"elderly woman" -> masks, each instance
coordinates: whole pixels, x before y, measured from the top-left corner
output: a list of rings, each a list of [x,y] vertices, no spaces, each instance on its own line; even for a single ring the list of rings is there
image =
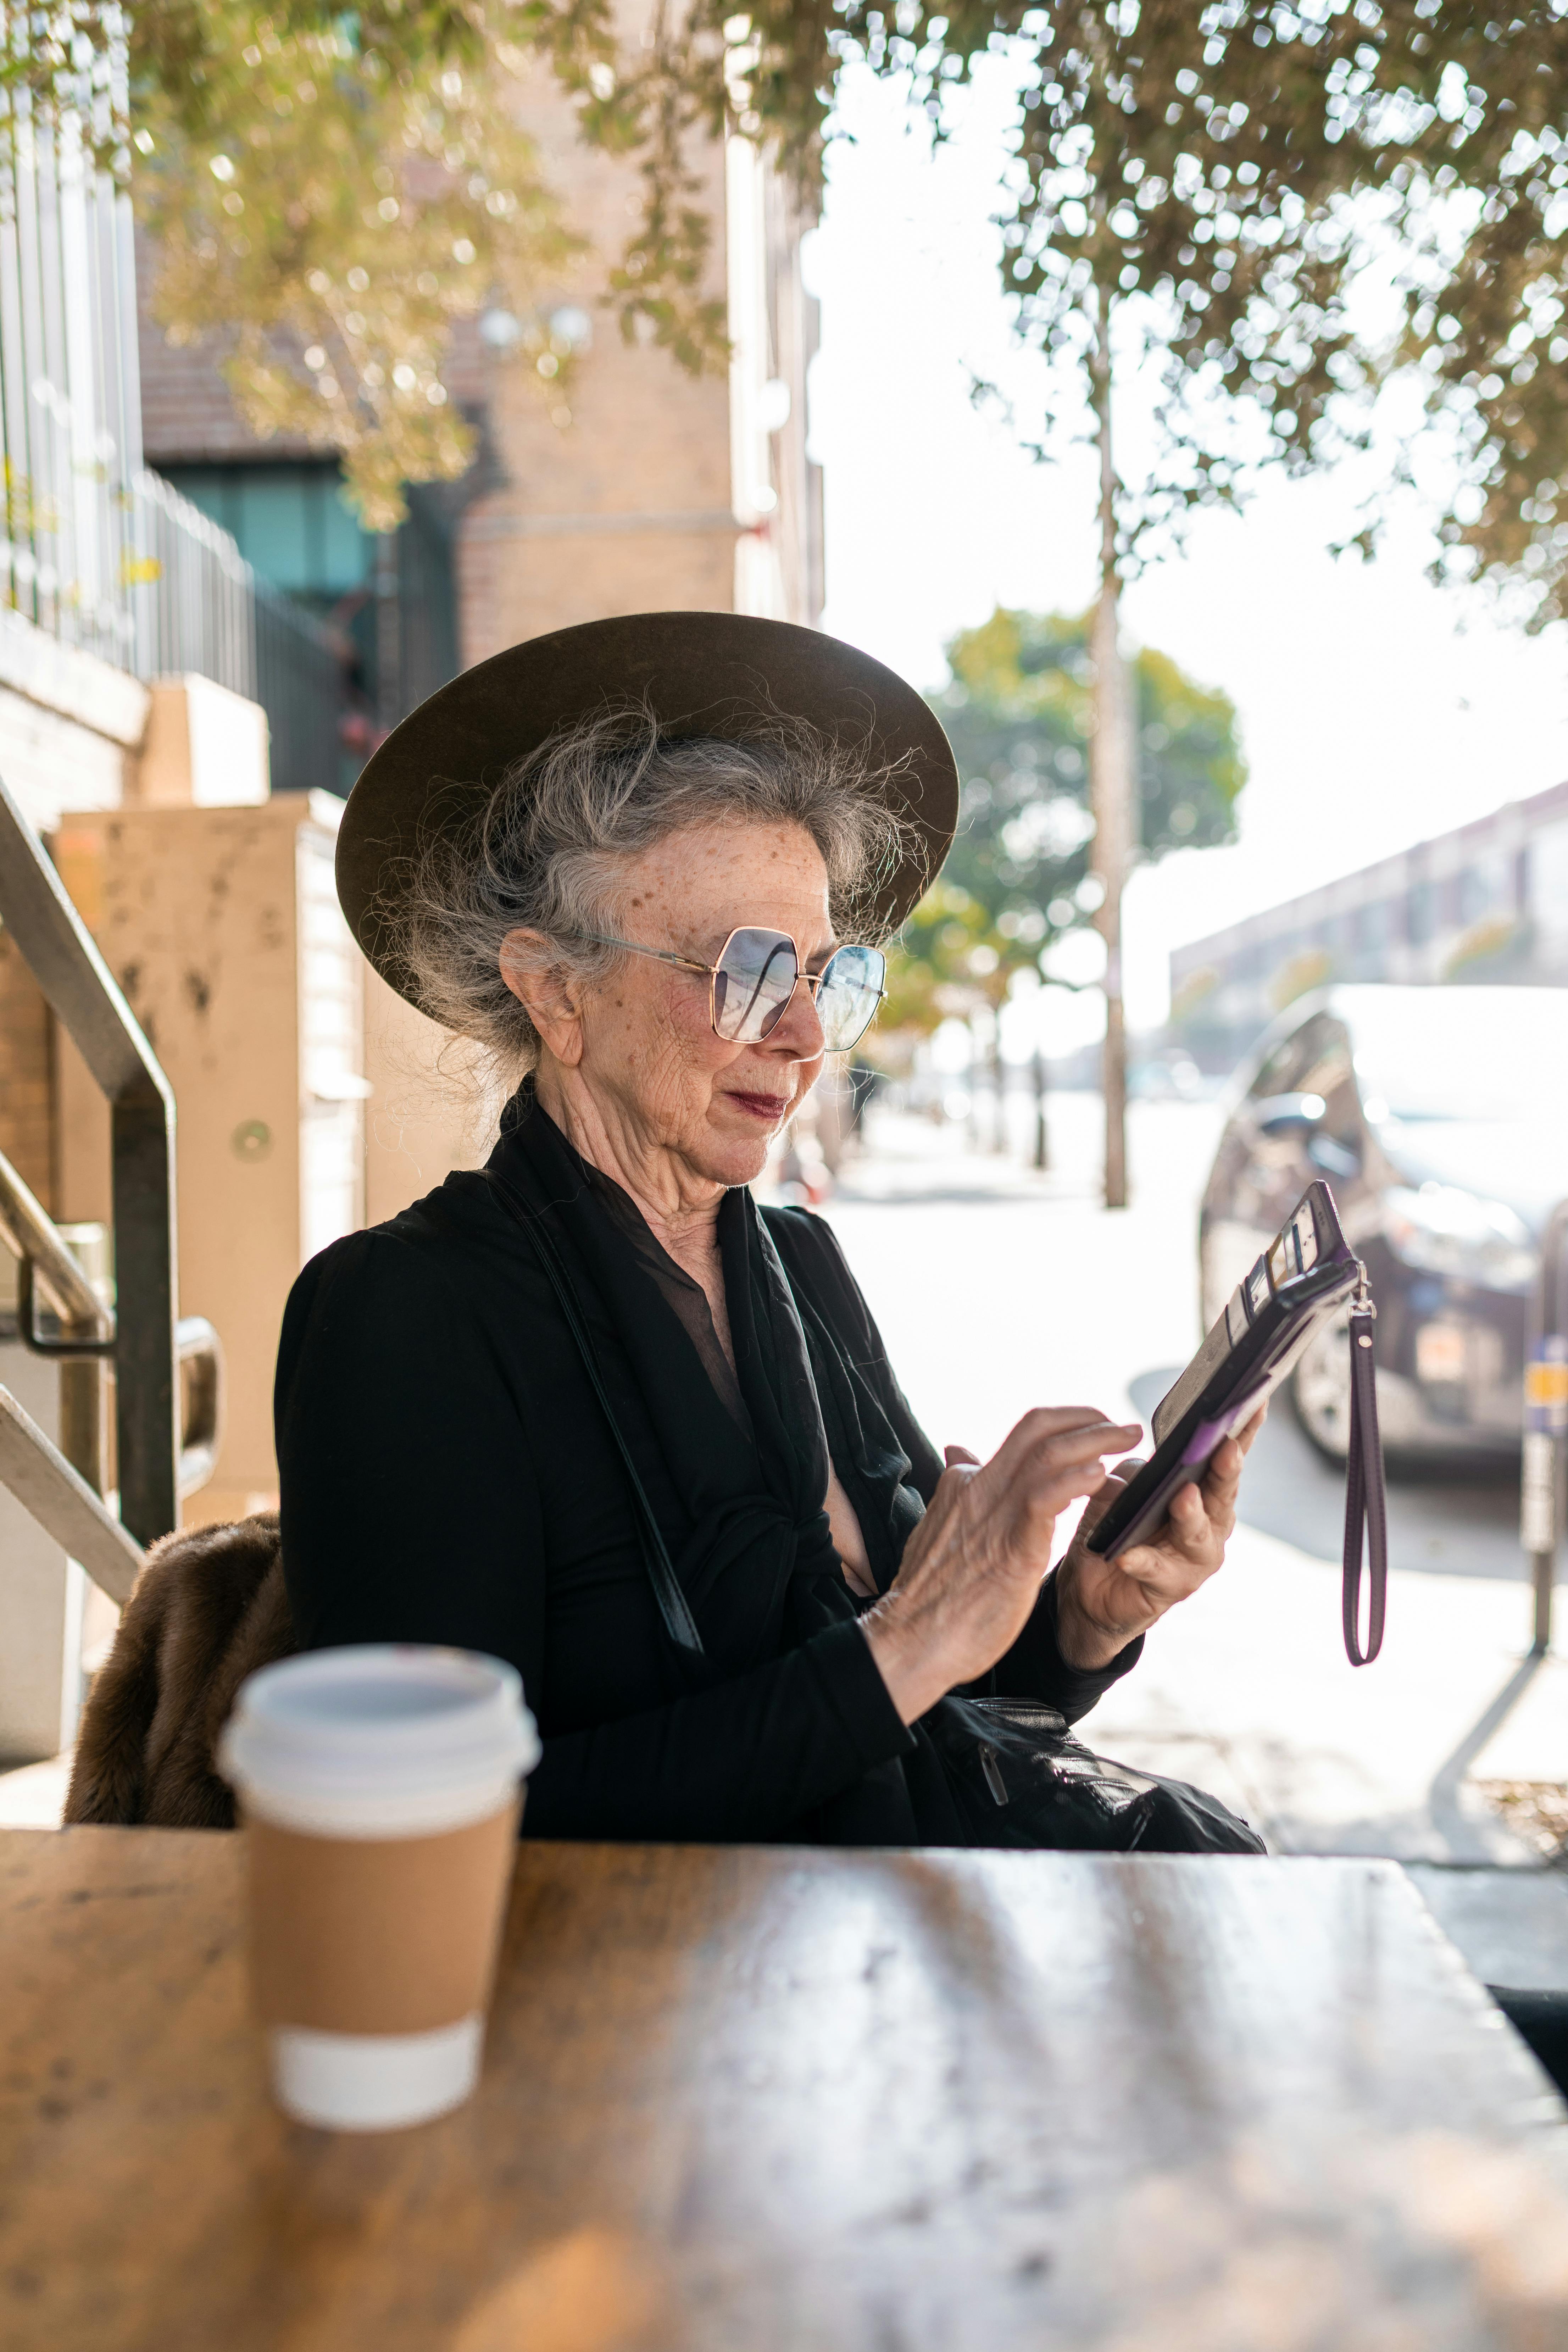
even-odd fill
[[[526,1811],[531,1835],[904,1844],[1039,1839],[1007,1810],[973,1698],[1032,1700],[1071,1722],[1135,1663],[1145,1630],[1221,1565],[1242,1455],[1234,1443],[1176,1503],[1159,1541],[1106,1562],[1074,1540],[1053,1570],[1056,1526],[1140,1433],[1084,1404],[1034,1408],[987,1465],[951,1445],[944,1465],[914,1420],[830,1227],[798,1210],[759,1210],[747,1188],[831,1054],[854,1046],[878,1009],[886,936],[918,898],[951,837],[957,794],[950,752],[926,705],[879,665],[809,631],[720,614],[660,614],[595,625],[515,648],[448,686],[389,740],[357,785],[342,825],[339,888],[362,942],[396,986],[486,1053],[514,1086],[492,1156],[381,1227],[339,1241],[304,1269],[287,1309],[276,1390],[285,1575],[300,1643],[433,1640],[492,1653],[518,1665],[545,1740]],[[910,1271],[961,1335],[963,1303],[931,1265]]]

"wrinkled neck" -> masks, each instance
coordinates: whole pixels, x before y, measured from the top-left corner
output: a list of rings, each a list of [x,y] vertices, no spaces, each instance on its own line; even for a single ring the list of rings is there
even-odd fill
[[[616,1183],[631,1198],[662,1247],[712,1295],[715,1282],[721,1308],[722,1288],[717,1234],[718,1211],[727,1187],[699,1171],[660,1138],[650,1123],[596,1088],[580,1067],[569,1067],[545,1053],[535,1077],[537,1101],[582,1158]]]

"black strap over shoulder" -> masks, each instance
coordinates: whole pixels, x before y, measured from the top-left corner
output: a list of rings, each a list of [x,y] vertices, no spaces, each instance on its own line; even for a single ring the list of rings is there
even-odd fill
[[[527,1235],[555,1295],[626,1471],[637,1512],[645,1560],[666,1631],[677,1649],[690,1655],[704,1655],[703,1643],[622,1429],[616,1416],[569,1274],[540,1213],[491,1168],[483,1171],[507,1212]]]
[[[1373,1329],[1377,1311],[1368,1295],[1364,1269],[1350,1314],[1351,1393],[1343,1555],[1342,1612],[1345,1649],[1352,1666],[1371,1663],[1379,1654],[1384,1634],[1386,1601],[1386,1509],[1384,1466],[1377,1415]],[[1361,1647],[1360,1626],[1363,1534],[1365,1540],[1369,1584],[1367,1640],[1364,1650]]]

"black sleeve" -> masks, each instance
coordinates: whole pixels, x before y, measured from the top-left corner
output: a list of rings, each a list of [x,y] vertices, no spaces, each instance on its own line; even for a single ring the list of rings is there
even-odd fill
[[[647,1712],[544,1742],[543,1759],[529,1782],[525,1825],[528,1834],[549,1837],[728,1843],[767,1841],[882,1763],[913,1749],[916,1741],[897,1713],[859,1622],[849,1618],[752,1673]]]
[[[449,1643],[498,1655],[518,1667],[533,1711],[549,1726],[547,1584],[540,1496],[523,1409],[471,1304],[438,1262],[389,1233],[352,1234],[312,1261],[296,1283],[284,1317],[275,1401],[285,1571],[298,1639],[303,1648],[385,1640]],[[898,1715],[858,1623],[848,1620],[751,1673],[594,1728],[545,1738],[543,1759],[530,1781],[525,1826],[535,1836],[719,1841],[765,1840],[914,1742]]]
[[[538,1497],[520,1434],[517,1404],[463,1292],[425,1249],[385,1233],[350,1234],[309,1263],[293,1287],[283,1318],[274,1402],[285,1572],[297,1634],[304,1649],[372,1641],[437,1642],[497,1654],[538,1675],[543,1646],[544,1580],[519,1572],[542,1549]]]
[[[894,1375],[879,1332],[835,1232],[826,1221],[804,1210],[769,1210],[765,1218],[793,1274],[807,1281],[813,1299],[878,1395],[912,1465],[910,1481],[928,1506],[945,1465],[919,1423]],[[1136,1665],[1143,1646],[1140,1635],[1105,1667],[1088,1674],[1069,1666],[1062,1657],[1058,1640],[1055,1570],[1051,1571],[1021,1636],[982,1684],[973,1686],[977,1694],[1035,1697],[1057,1707],[1070,1723],[1086,1715],[1110,1686]]]

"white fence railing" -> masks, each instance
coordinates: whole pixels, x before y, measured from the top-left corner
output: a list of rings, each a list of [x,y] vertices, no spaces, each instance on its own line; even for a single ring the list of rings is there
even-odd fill
[[[342,660],[336,642],[311,616],[257,579],[230,535],[142,462],[134,256],[129,202],[84,147],[80,127],[123,74],[123,42],[117,42],[80,74],[80,107],[51,110],[25,87],[0,88],[0,599],[59,642],[88,650],[145,678],[195,671],[267,706],[272,734],[275,784],[339,787]],[[0,48],[26,35],[0,0]]]

